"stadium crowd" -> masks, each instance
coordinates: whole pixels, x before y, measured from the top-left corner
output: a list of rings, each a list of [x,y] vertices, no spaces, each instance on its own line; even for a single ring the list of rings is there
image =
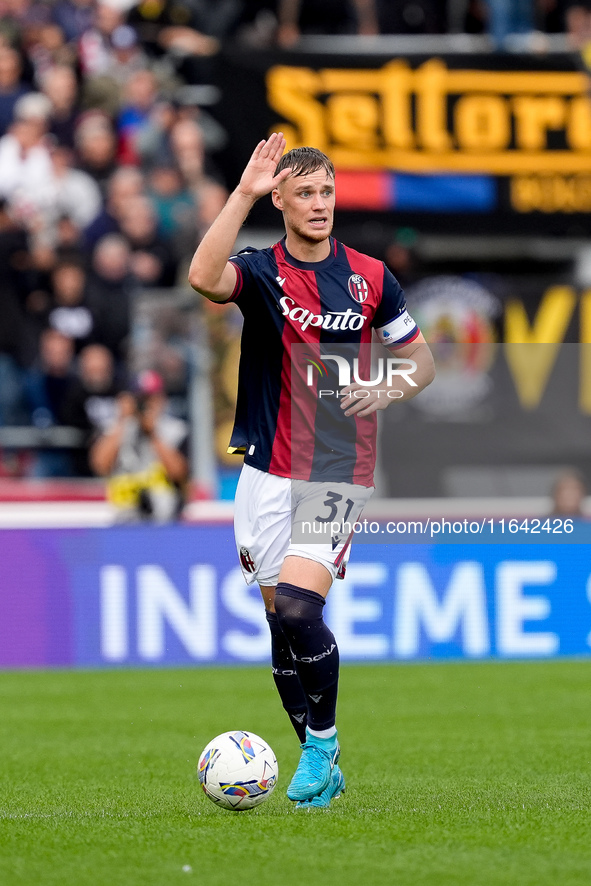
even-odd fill
[[[225,202],[226,188],[211,164],[210,148],[219,148],[224,131],[194,103],[182,100],[182,85],[211,83],[208,62],[220,48],[217,38],[199,30],[198,8],[174,2],[127,4],[114,0],[58,0],[54,3],[9,0],[0,3],[0,252],[3,270],[0,280],[0,424],[48,428],[57,423],[100,432],[113,418],[117,394],[127,387],[126,366],[130,336],[130,310],[135,291],[142,287],[171,287],[177,282],[183,260]],[[2,471],[48,476],[87,472],[89,468],[66,452],[52,451],[2,460]]]
[[[0,417],[0,425],[75,426],[86,432],[103,430],[113,418],[117,394],[127,386],[126,367],[131,330],[130,309],[135,292],[142,287],[169,287],[185,277],[185,260],[221,208],[228,192],[212,158],[224,144],[224,129],[203,106],[203,96],[215,90],[215,67],[224,40],[237,39],[251,46],[292,47],[303,33],[440,33],[450,30],[569,30],[583,40],[591,20],[589,0],[349,0],[145,0],[137,5],[133,0],[0,0]],[[0,457],[0,473],[58,476],[88,472],[89,466],[63,452],[39,452],[34,456]]]
[[[588,40],[590,29],[591,3],[587,0],[343,0],[255,0],[240,5],[259,12],[253,17],[266,25],[265,33],[268,40],[286,48],[292,47],[303,34],[355,34],[368,36],[382,34],[443,34],[449,32],[462,32],[474,34],[489,33],[496,49],[544,49],[544,43],[538,38],[545,33],[569,33],[574,46]],[[509,39],[516,37],[526,38],[521,40]]]

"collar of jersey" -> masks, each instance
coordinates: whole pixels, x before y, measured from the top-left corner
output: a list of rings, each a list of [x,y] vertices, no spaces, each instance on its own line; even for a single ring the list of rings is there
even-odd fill
[[[284,254],[285,260],[293,266],[301,269],[318,271],[326,268],[332,264],[336,257],[336,243],[333,237],[329,238],[331,247],[330,254],[323,260],[316,262],[306,262],[298,260],[289,253],[286,246],[286,236],[280,241]]]

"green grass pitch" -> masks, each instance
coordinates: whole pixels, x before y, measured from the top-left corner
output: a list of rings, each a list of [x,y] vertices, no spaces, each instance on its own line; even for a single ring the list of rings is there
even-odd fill
[[[348,792],[327,811],[296,813],[284,794],[300,752],[279,703],[267,668],[0,673],[0,883],[4,886],[232,886],[239,883],[255,886],[333,886],[358,882],[363,886],[563,886],[591,884],[591,661],[565,661],[548,663],[463,663],[343,667],[338,721]],[[201,748],[219,732],[234,728],[256,731],[268,740],[279,758],[280,781],[271,799],[256,810],[237,814],[217,809],[202,795],[194,773]]]

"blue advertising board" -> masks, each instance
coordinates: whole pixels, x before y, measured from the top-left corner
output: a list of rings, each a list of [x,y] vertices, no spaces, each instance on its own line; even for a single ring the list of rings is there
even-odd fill
[[[143,666],[266,662],[269,658],[269,635],[257,586],[246,586],[238,564],[230,525],[95,529],[7,530],[0,532],[0,667],[72,667]],[[344,661],[407,661],[433,659],[539,658],[588,655],[591,649],[591,561],[588,544],[431,544],[413,545],[356,544],[344,581],[335,583],[325,612],[338,640]]]

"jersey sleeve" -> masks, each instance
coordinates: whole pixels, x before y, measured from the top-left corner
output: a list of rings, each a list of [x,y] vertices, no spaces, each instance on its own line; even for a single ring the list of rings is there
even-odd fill
[[[382,298],[374,316],[372,324],[380,340],[385,346],[402,345],[413,341],[420,333],[419,328],[407,310],[404,293],[398,282],[391,272],[384,266],[384,272]]]
[[[223,302],[225,304],[235,302],[252,288],[254,276],[253,272],[255,257],[258,251],[251,248],[246,248],[237,254],[230,256],[229,261],[236,269],[237,278],[234,290],[230,297]]]

